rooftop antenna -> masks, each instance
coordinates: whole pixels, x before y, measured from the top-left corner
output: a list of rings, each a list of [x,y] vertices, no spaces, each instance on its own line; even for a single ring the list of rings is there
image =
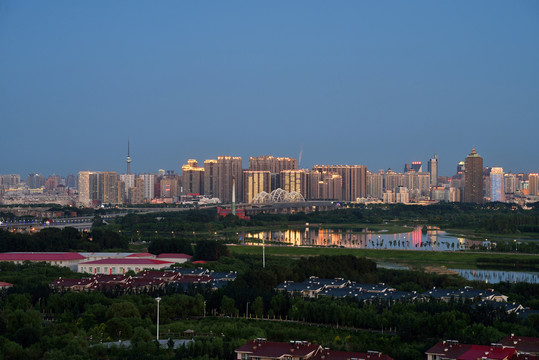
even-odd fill
[[[130,174],[130,164],[132,161],[131,157],[130,156],[130,141],[128,137],[128,152],[126,160],[127,166],[127,174]]]

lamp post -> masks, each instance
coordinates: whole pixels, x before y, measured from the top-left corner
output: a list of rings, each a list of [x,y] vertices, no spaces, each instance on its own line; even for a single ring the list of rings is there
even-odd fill
[[[249,303],[250,302],[247,302],[246,307],[246,318],[248,318]]]
[[[206,300],[204,300],[204,311],[203,315],[204,314],[203,316],[205,319],[206,315]]]
[[[515,251],[517,254],[518,250],[518,244],[516,239],[514,239],[515,245]]]
[[[157,326],[156,337],[158,341],[159,339],[159,304],[161,300],[160,296],[155,299],[157,302]]]

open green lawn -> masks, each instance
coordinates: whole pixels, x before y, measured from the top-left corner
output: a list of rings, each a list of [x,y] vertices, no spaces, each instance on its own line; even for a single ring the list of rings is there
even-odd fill
[[[415,268],[424,268],[428,266],[442,267],[469,268],[476,268],[477,258],[483,258],[502,259],[516,263],[519,259],[532,257],[537,255],[489,253],[469,252],[447,252],[392,250],[362,249],[327,248],[305,247],[267,246],[266,249],[266,256],[288,256],[293,257],[327,255],[344,255],[351,254],[357,256],[370,258],[378,262],[394,263],[409,266]],[[262,247],[258,246],[229,246],[230,251],[235,254],[250,254],[258,256],[262,256]]]

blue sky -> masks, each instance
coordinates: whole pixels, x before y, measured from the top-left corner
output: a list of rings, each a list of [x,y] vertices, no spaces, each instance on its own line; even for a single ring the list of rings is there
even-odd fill
[[[5,1],[0,2],[0,125],[0,174],[19,173],[67,174],[87,169],[125,172],[127,137],[131,138],[132,171],[141,172],[171,169],[178,171],[189,157],[201,161],[221,155],[243,156],[246,167],[248,157],[266,154],[297,157],[303,145],[302,168],[318,164],[363,164],[373,170],[392,168],[401,171],[405,162],[427,159],[437,151],[442,176],[454,174],[457,165],[475,146],[488,165],[515,171],[539,171],[539,1],[305,1],[283,2],[225,1]]]

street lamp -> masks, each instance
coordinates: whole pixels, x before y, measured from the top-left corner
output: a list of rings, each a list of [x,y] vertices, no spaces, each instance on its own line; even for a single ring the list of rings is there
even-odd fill
[[[248,318],[248,314],[249,304],[251,302],[247,302],[246,307],[246,318]]]
[[[516,239],[514,239],[515,245],[515,251],[517,254],[518,250],[518,244]]]
[[[158,341],[159,339],[159,304],[161,300],[160,296],[155,299],[157,302],[157,328],[156,337]]]

